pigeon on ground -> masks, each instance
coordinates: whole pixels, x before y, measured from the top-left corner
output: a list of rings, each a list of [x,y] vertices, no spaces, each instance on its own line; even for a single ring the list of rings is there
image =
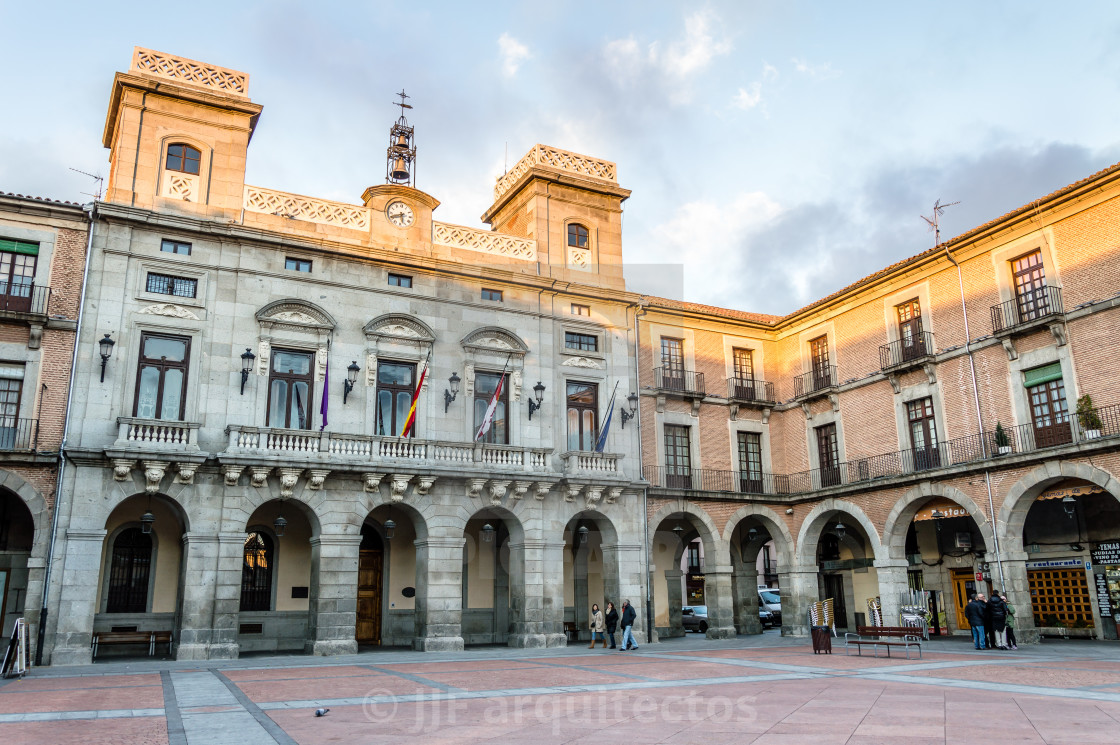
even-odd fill
[[[320,708],[314,711],[314,717],[321,717],[326,715],[330,710],[329,708]]]

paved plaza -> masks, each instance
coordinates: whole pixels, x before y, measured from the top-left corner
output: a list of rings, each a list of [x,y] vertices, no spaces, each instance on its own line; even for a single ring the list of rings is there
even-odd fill
[[[205,665],[144,660],[99,663],[91,667],[35,669],[23,679],[0,680],[0,743],[119,743],[217,745],[224,743],[381,743],[410,738],[423,743],[511,742],[544,743],[845,743],[911,745],[930,743],[1114,743],[1120,720],[1120,647],[1095,642],[1051,641],[1017,651],[975,652],[963,638],[928,642],[922,659],[844,656],[841,643],[831,656],[812,654],[808,642],[769,634],[717,642],[694,635],[625,653],[579,646],[549,651],[487,647],[448,656],[381,650],[343,658],[261,657]],[[331,709],[323,718],[313,714],[321,706]]]

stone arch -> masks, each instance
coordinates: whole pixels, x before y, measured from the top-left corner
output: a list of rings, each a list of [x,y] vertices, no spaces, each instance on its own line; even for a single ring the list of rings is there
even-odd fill
[[[720,560],[727,554],[728,546],[709,515],[701,508],[690,502],[680,500],[674,504],[667,504],[652,515],[649,520],[649,525],[651,540],[662,522],[674,514],[682,514],[694,518],[705,530],[696,530],[704,545],[705,555]],[[698,527],[694,522],[693,527]]]
[[[617,544],[619,537],[618,531],[613,521],[604,513],[595,509],[576,509],[565,516],[564,531],[570,526],[574,520],[581,519],[594,523],[602,536],[604,544]]]
[[[794,554],[794,540],[786,524],[775,511],[765,506],[752,504],[743,506],[732,515],[728,520],[723,533],[723,540],[734,553],[736,547],[732,545],[732,539],[735,531],[744,520],[752,517],[757,519],[768,528],[770,538],[775,539],[775,543],[778,548],[778,557],[779,565],[789,565],[792,561]],[[758,540],[759,546],[764,541]]]
[[[49,543],[46,533],[49,527],[49,510],[45,499],[37,489],[19,475],[11,471],[0,469],[0,484],[22,502],[31,514],[33,529],[33,537],[31,557],[40,558],[45,558]]]
[[[321,535],[321,520],[319,511],[323,506],[325,491],[311,492],[305,489],[301,494],[283,498],[267,488],[252,488],[245,491],[240,499],[236,500],[234,505],[226,508],[223,514],[223,521],[228,532],[242,533],[254,513],[263,505],[272,501],[282,501],[286,504],[291,503],[294,508],[298,509],[310,523],[312,539]],[[305,501],[304,497],[309,493],[313,495],[313,502]]]
[[[502,328],[494,326],[486,326],[475,330],[464,336],[460,343],[464,348],[488,352],[511,353],[516,356],[523,355],[529,351],[529,347],[517,334]]]
[[[305,329],[309,328],[332,331],[337,327],[337,322],[329,313],[320,307],[307,301],[295,298],[286,298],[271,302],[259,309],[254,316],[261,325],[285,328]]]
[[[906,536],[910,523],[923,504],[932,498],[939,497],[950,499],[965,509],[973,519],[984,538],[986,551],[995,551],[995,544],[991,522],[981,506],[959,489],[948,485],[923,482],[905,493],[895,504],[885,521],[883,532],[884,549],[889,559],[906,560],[905,548]]]
[[[191,529],[190,515],[187,505],[165,492],[149,493],[142,491],[130,493],[112,503],[97,516],[96,524],[104,529],[113,513],[123,504],[127,501],[134,498],[141,500],[148,498],[161,500],[168,507],[179,521],[183,534],[189,533]]]
[[[817,548],[821,532],[830,513],[839,512],[849,515],[858,523],[868,538],[874,555],[877,560],[886,559],[879,535],[873,523],[862,509],[853,503],[842,499],[830,498],[819,503],[813,508],[802,522],[797,539],[795,558],[799,566],[814,570],[817,563]]]
[[[366,523],[373,512],[382,507],[390,507],[405,513],[410,519],[416,535],[416,540],[423,541],[428,539],[429,518],[433,515],[429,504],[426,512],[417,506],[403,501],[382,500],[363,500],[365,510],[354,515],[360,519],[355,522],[349,520],[347,525],[354,525],[360,533],[362,526]]]
[[[1106,470],[1087,464],[1064,461],[1049,461],[1024,475],[1008,490],[999,512],[999,521],[1004,526],[999,535],[1001,541],[1009,541],[1011,546],[1000,546],[1005,551],[1012,550],[1023,551],[1022,537],[1027,514],[1035,499],[1046,487],[1063,480],[1073,478],[1085,480],[1100,486],[1115,499],[1120,500],[1120,481]]]
[[[367,338],[372,338],[421,343],[429,343],[434,342],[436,337],[434,332],[424,321],[411,315],[399,313],[389,313],[376,317],[364,325],[363,331]]]

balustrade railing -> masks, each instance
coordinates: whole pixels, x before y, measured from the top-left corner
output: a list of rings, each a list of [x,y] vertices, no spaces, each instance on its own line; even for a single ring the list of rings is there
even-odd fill
[[[565,473],[570,475],[583,474],[616,474],[621,472],[620,463],[623,456],[621,454],[603,453],[588,451],[569,451],[562,454]]]
[[[136,447],[170,449],[197,449],[197,434],[201,424],[196,422],[173,421],[130,417],[118,417],[118,437],[115,447]]]

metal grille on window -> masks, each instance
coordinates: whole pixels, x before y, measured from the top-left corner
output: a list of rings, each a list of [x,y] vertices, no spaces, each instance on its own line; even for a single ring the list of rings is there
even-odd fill
[[[152,549],[151,537],[142,533],[141,528],[130,528],[121,532],[114,541],[109,576],[109,585],[106,609],[106,613],[141,613],[146,612]]]
[[[252,532],[247,535],[244,544],[244,555],[240,607],[240,611],[267,611],[271,609],[272,597],[273,541],[267,534]]]
[[[186,278],[153,273],[148,273],[147,278],[147,292],[189,298],[195,298],[197,293],[197,280],[192,278]]]

